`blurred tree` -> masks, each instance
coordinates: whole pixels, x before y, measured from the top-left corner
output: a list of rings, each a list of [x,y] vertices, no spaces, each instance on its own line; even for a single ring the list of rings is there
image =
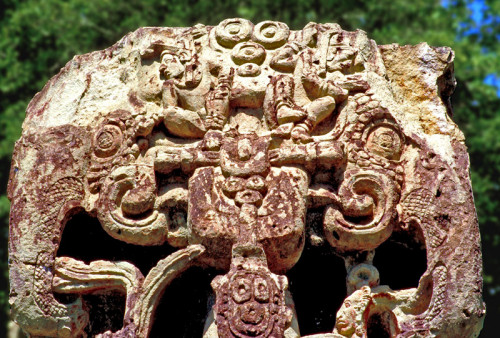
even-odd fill
[[[25,109],[30,99],[73,56],[109,46],[126,33],[142,26],[190,26],[199,22],[212,26],[229,17],[244,17],[255,23],[271,19],[285,22],[293,29],[300,29],[310,21],[323,22],[337,22],[346,30],[363,29],[380,44],[396,43],[403,44],[414,44],[424,41],[437,46],[448,45],[456,51],[455,68],[458,86],[453,98],[455,120],[466,134],[472,163],[472,177],[482,236],[485,268],[485,296],[488,306],[488,317],[482,337],[495,336],[497,323],[492,319],[500,317],[500,233],[499,229],[500,207],[500,122],[498,90],[500,75],[499,41],[500,35],[500,2],[493,0],[410,0],[359,0],[343,1],[321,0],[133,0],[124,1],[98,0],[2,0],[3,9],[0,13],[0,148],[0,185],[6,187],[13,144],[19,138]],[[5,323],[8,308],[7,273],[7,243],[9,202],[4,194],[0,198],[0,309],[0,323]]]

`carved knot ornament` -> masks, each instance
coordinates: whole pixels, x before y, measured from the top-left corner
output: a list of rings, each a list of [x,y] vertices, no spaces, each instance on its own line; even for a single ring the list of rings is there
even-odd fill
[[[284,22],[265,21],[255,25],[244,19],[228,19],[213,27],[199,24],[190,28],[140,28],[109,48],[73,58],[31,101],[13,157],[9,186],[11,206],[9,247],[12,318],[31,336],[72,337],[90,336],[107,337],[298,337],[302,336],[329,337],[477,337],[486,310],[482,301],[482,268],[479,235],[468,170],[469,164],[463,135],[451,119],[450,93],[454,90],[453,52],[447,47],[378,45],[362,31],[347,32],[335,24],[308,23],[302,30],[292,32]]]

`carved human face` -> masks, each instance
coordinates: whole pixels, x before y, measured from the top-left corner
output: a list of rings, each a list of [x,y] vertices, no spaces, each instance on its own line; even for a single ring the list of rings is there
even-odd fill
[[[356,312],[350,301],[346,300],[339,311],[337,315],[336,328],[338,332],[343,335],[347,336],[351,334],[355,331],[356,316]]]
[[[342,70],[346,70],[352,66],[355,55],[355,51],[343,37],[335,33],[330,39],[328,48],[327,53],[327,70],[330,72]]]
[[[230,324],[232,331],[254,335],[261,335],[270,327],[269,322],[272,318],[271,287],[271,280],[262,275],[250,273],[246,274],[241,273],[234,276],[230,282],[231,298],[233,299],[231,312],[237,314],[234,319]]]
[[[184,70],[185,70],[184,66],[176,55],[170,54],[164,54],[162,58],[162,64],[165,65],[164,71],[164,75],[166,79],[179,78],[184,74]]]
[[[276,53],[272,59],[270,64],[272,68],[282,71],[286,71],[288,72],[292,71],[295,67],[297,59],[298,52],[290,45],[286,45]]]

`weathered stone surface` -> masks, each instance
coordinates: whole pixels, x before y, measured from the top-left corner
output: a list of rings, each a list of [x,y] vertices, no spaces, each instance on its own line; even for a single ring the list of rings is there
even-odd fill
[[[315,337],[417,336],[470,337],[478,336],[485,313],[482,294],[480,241],[469,176],[469,163],[463,136],[452,120],[449,98],[454,89],[453,52],[447,47],[378,45],[362,31],[346,32],[335,24],[309,24],[301,31],[290,31],[285,23],[267,21],[255,25],[244,19],[227,19],[215,27],[197,25],[191,28],[141,28],[105,50],[75,57],[31,100],[13,158],[8,194],[12,202],[9,244],[12,318],[32,336],[56,336],[147,337],[160,317],[154,315],[163,293],[190,267],[215,268],[218,274],[212,282],[214,298],[206,314],[204,337],[300,337],[300,314],[314,309],[301,309],[288,286],[289,271],[298,263],[306,247],[344,258],[346,271],[331,271],[336,279],[345,279],[347,294],[327,332],[316,332]],[[402,261],[375,262],[379,248],[392,240],[423,252],[426,267],[414,287],[396,288],[381,284],[388,272],[403,269]],[[84,229],[91,231],[92,218],[97,218],[107,240],[131,244],[122,252],[112,252],[114,247],[93,247],[96,236],[84,243],[63,235],[71,222],[82,215]],[[344,291],[330,288],[306,291],[313,298]],[[160,256],[137,256],[138,248],[152,246]],[[100,316],[95,314],[99,308],[91,299],[108,299]],[[124,308],[112,299],[124,297]],[[81,245],[84,253],[70,255]],[[314,280],[314,275],[300,277]]]

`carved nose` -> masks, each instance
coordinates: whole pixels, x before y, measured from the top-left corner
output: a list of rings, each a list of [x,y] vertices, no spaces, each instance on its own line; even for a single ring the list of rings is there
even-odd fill
[[[251,158],[252,146],[250,140],[248,139],[243,139],[238,142],[238,156],[240,160],[245,161]]]
[[[264,311],[263,306],[259,304],[254,302],[250,302],[250,303],[245,304],[242,306],[242,310],[241,317],[242,321],[248,324],[257,325],[264,319],[264,315],[265,309]]]

